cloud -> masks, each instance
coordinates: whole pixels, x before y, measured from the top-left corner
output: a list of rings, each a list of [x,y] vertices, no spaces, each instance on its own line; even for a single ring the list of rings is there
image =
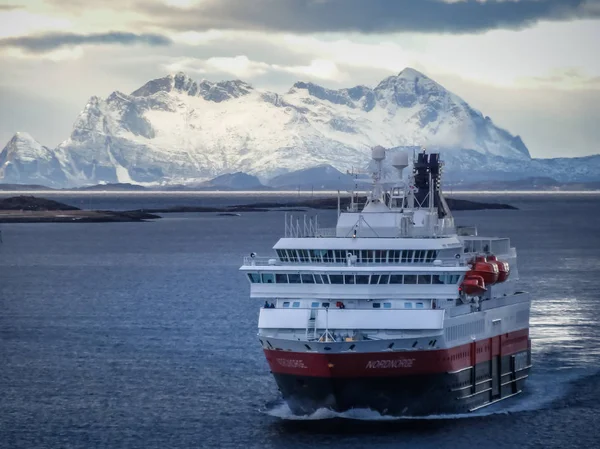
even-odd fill
[[[335,63],[331,61],[318,59],[313,59],[308,65],[290,65],[270,64],[265,62],[252,60],[245,55],[238,55],[233,57],[212,57],[205,60],[189,57],[179,58],[167,64],[164,64],[164,68],[170,72],[180,72],[206,74],[221,74],[232,75],[238,78],[244,79],[260,77],[271,72],[280,73],[286,73],[306,76],[312,79],[338,80],[347,78],[347,74],[340,71]]]
[[[459,1],[427,0],[243,0],[206,0],[188,7],[172,6],[162,2],[145,0],[134,7],[139,11],[160,19],[155,25],[181,30],[233,29],[281,31],[298,33],[331,32],[387,33],[392,32],[435,32],[458,33],[480,32],[501,28],[518,29],[531,26],[540,21],[567,21],[575,19],[600,17],[598,0],[466,0]]]
[[[22,8],[22,6],[16,5],[6,4],[8,5],[0,5],[0,11],[7,11],[11,10],[20,9]]]
[[[600,88],[600,76],[589,76],[578,68],[566,68],[553,70],[549,75],[527,78],[521,80],[522,84],[526,86],[549,87],[555,88],[576,89],[596,89]]]
[[[0,48],[17,48],[27,52],[36,54],[49,52],[67,46],[75,46],[88,44],[119,45],[124,45],[143,44],[151,46],[169,45],[172,41],[164,36],[156,34],[137,34],[125,32],[109,32],[86,35],[67,33],[48,33],[29,36],[13,37],[0,39]]]

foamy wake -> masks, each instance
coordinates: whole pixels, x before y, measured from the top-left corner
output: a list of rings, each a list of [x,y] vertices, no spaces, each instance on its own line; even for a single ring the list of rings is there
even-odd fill
[[[413,417],[407,416],[402,417],[385,415],[370,409],[354,409],[343,412],[336,412],[329,409],[320,409],[309,415],[294,415],[285,402],[281,401],[267,407],[262,411],[271,416],[287,420],[307,420],[346,419],[368,421],[422,420],[433,420],[466,419],[492,415],[524,412],[543,409],[565,396],[572,383],[591,374],[582,370],[555,370],[551,372],[533,373],[527,383],[524,392],[517,396],[495,404],[472,413],[435,415]]]

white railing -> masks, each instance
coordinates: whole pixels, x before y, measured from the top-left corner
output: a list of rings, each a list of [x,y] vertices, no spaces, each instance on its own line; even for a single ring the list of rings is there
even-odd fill
[[[395,262],[391,261],[371,262],[356,262],[348,263],[348,261],[325,262],[313,260],[308,260],[303,262],[295,261],[282,261],[275,256],[271,257],[243,256],[243,266],[276,266],[280,267],[289,266],[294,267],[295,270],[301,270],[301,267],[310,267],[314,268],[319,266],[332,267],[330,266],[349,267],[384,267],[388,266],[421,267],[448,267],[465,266],[465,262],[461,259],[450,258],[444,259],[437,259],[441,263],[425,262]]]
[[[304,214],[301,218],[286,213],[285,218],[284,237],[289,238],[337,238],[337,228],[333,227],[325,228],[319,227],[318,220],[318,216],[310,217]],[[456,234],[456,229],[453,223],[448,223],[444,221],[440,224],[432,226],[420,227],[414,226],[410,221],[409,217],[403,217],[402,221],[395,231],[392,228],[390,237],[403,238],[431,238],[448,236]],[[376,232],[368,232],[360,237],[369,238],[379,238]],[[346,238],[351,237],[351,232],[355,227],[348,228],[348,232],[338,238]],[[364,217],[359,217],[356,225],[360,225],[360,221],[364,221]],[[364,222],[369,228],[368,223]]]
[[[333,228],[318,228],[314,237],[328,238],[337,237],[337,230],[334,226]]]

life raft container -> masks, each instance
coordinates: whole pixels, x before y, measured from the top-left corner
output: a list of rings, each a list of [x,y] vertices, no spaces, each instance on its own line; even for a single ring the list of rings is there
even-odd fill
[[[507,280],[510,274],[510,266],[508,262],[498,260],[495,255],[491,255],[487,257],[487,261],[496,265],[498,269],[499,274],[497,282],[501,283]]]
[[[467,274],[464,279],[460,287],[460,288],[466,295],[471,296],[477,296],[483,294],[487,289],[485,285],[485,282],[482,276],[471,274]]]
[[[485,256],[476,256],[475,259],[470,262],[471,268],[466,274],[466,277],[473,275],[480,276],[482,277],[486,285],[492,285],[498,282],[499,276],[499,271],[498,266],[494,263],[488,262]]]

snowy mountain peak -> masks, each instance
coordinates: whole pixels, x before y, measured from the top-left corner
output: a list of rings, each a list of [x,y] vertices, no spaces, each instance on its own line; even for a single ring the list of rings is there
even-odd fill
[[[29,133],[25,132],[16,132],[12,139],[8,142],[7,147],[14,148],[21,148],[26,147],[40,149],[42,148],[42,145],[35,140]]]
[[[253,90],[252,86],[240,80],[231,80],[214,83],[206,80],[196,81],[191,78],[183,72],[180,72],[149,81],[130,95],[134,97],[149,97],[159,92],[164,92],[168,93],[172,92],[181,93],[194,97],[201,97],[208,101],[220,102],[234,98],[238,98],[249,93]]]
[[[67,180],[62,172],[61,165],[54,151],[42,145],[26,132],[17,132],[0,153],[0,179],[5,182],[12,183],[56,185],[64,183]]]
[[[381,81],[374,90],[377,97],[388,105],[396,105],[403,108],[409,108],[419,104],[426,104],[435,99],[439,103],[446,99],[456,102],[463,102],[457,96],[451,96],[447,90],[437,83],[414,69],[406,68],[397,75],[388,77]],[[442,104],[436,104],[436,107],[443,106]]]
[[[408,67],[407,67],[401,71],[396,77],[396,78],[400,78],[405,79],[410,81],[414,81],[420,78],[421,78],[429,80],[431,79],[422,73],[412,68]]]

